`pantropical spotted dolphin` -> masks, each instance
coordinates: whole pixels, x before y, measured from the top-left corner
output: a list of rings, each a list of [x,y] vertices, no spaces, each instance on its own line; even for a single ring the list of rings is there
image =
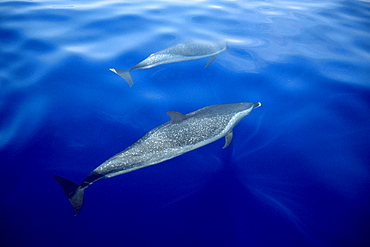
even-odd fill
[[[224,41],[216,41],[194,40],[190,39],[182,43],[169,47],[165,49],[152,54],[144,60],[139,63],[128,70],[124,70],[116,68],[110,68],[110,70],[119,75],[128,82],[129,85],[132,86],[133,82],[130,72],[137,69],[146,69],[154,67],[160,65],[170,63],[192,60],[203,58],[210,57],[209,62],[203,67],[208,67],[215,59],[218,54],[228,49],[228,44]]]
[[[171,120],[151,130],[136,142],[124,150],[103,163],[91,172],[83,181],[80,185],[60,176],[54,176],[63,189],[74,209],[74,216],[80,211],[83,204],[84,191],[94,183],[102,179],[109,178],[138,169],[165,161],[225,137],[225,143],[224,148],[230,145],[233,135],[233,128],[238,124],[240,120],[246,116],[255,108],[261,106],[260,102],[255,103],[245,102],[239,103],[221,104],[208,106],[187,114],[183,114],[176,111],[171,111],[167,112]]]

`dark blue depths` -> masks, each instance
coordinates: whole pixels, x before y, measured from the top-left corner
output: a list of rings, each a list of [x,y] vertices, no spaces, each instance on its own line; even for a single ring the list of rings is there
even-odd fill
[[[133,2],[107,1],[89,3],[33,1],[4,1],[0,3],[2,15],[0,23],[0,191],[2,198],[0,205],[1,246],[369,246],[370,218],[370,156],[368,151],[370,144],[370,83],[370,52],[368,27],[370,23],[370,5],[368,1],[266,1],[137,1]],[[151,129],[169,120],[165,112],[172,110],[187,113],[208,105],[242,101],[261,102],[262,106],[241,121],[235,129],[233,144],[225,150],[221,140],[163,163],[97,183],[86,191],[85,204],[80,214],[73,218],[71,208],[61,189],[51,176],[59,174],[79,183],[95,167],[133,143]],[[134,86],[130,88],[126,82],[107,69],[114,67],[128,69],[152,53],[188,39],[228,40],[229,50],[219,55],[210,67],[204,69],[207,59],[164,65],[149,69],[133,71]]]

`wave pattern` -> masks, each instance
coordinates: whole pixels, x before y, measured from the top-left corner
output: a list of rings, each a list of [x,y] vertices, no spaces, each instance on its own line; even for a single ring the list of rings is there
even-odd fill
[[[370,243],[366,229],[370,228],[369,201],[370,158],[368,154],[370,123],[369,111],[370,79],[370,2],[365,0],[323,1],[294,1],[284,0],[244,1],[228,0],[124,1],[114,0],[89,2],[36,0],[32,1],[0,1],[0,179],[5,185],[0,189],[4,202],[0,203],[1,224],[6,227],[2,246],[66,246],[81,245],[171,246],[362,246]],[[207,105],[240,101],[261,101],[262,105],[235,128],[233,145],[221,152],[222,143],[218,142],[170,161],[97,186],[84,212],[76,220],[66,217],[69,208],[50,175],[64,173],[79,180],[103,161],[131,144],[152,128],[169,120],[165,112],[175,110],[186,113]],[[154,52],[189,39],[228,40],[229,50],[219,55],[211,67],[203,68],[207,61],[199,60],[165,65],[131,72],[136,84],[131,88],[108,68],[114,67],[128,69]]]

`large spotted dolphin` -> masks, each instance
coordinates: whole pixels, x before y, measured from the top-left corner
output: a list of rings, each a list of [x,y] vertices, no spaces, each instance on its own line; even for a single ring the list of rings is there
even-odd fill
[[[177,62],[192,60],[203,58],[210,57],[209,62],[203,67],[208,67],[215,59],[218,54],[228,49],[227,41],[214,41],[196,40],[190,39],[182,43],[172,46],[160,51],[154,53],[136,65],[131,68],[127,70],[120,69],[116,68],[110,68],[110,70],[119,75],[128,82],[129,85],[132,86],[133,82],[130,72],[137,69],[146,69],[154,67],[159,65]]]
[[[208,106],[187,114],[183,114],[176,111],[171,111],[167,112],[171,120],[151,130],[136,142],[121,152],[106,161],[92,171],[83,181],[80,185],[60,176],[53,176],[59,182],[68,198],[74,209],[74,215],[77,215],[83,205],[84,191],[94,183],[100,180],[112,177],[165,161],[225,137],[225,143],[224,148],[230,145],[233,135],[233,128],[238,124],[240,120],[246,116],[255,108],[261,106],[261,103],[242,102],[242,103],[221,104]]]

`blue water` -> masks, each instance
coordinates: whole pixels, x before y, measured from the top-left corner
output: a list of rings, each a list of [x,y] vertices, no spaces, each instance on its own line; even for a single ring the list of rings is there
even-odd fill
[[[0,3],[0,195],[0,246],[285,246],[370,246],[370,25],[370,4],[369,0],[295,1],[280,0],[250,1],[183,0],[173,1],[40,1],[4,1]],[[52,176],[59,175],[80,183],[90,171],[137,140],[151,129],[169,120],[165,112],[175,110],[187,113],[209,105],[242,101],[261,102],[262,106],[254,111],[235,127],[233,144],[224,150],[221,140],[163,163],[99,182],[86,191],[84,207],[76,218],[62,190]],[[130,88],[125,81],[107,69],[113,67],[128,69],[154,52],[189,39],[228,40],[230,49],[218,56],[211,66],[205,69],[206,59],[164,65],[149,69],[132,71],[134,86]]]

